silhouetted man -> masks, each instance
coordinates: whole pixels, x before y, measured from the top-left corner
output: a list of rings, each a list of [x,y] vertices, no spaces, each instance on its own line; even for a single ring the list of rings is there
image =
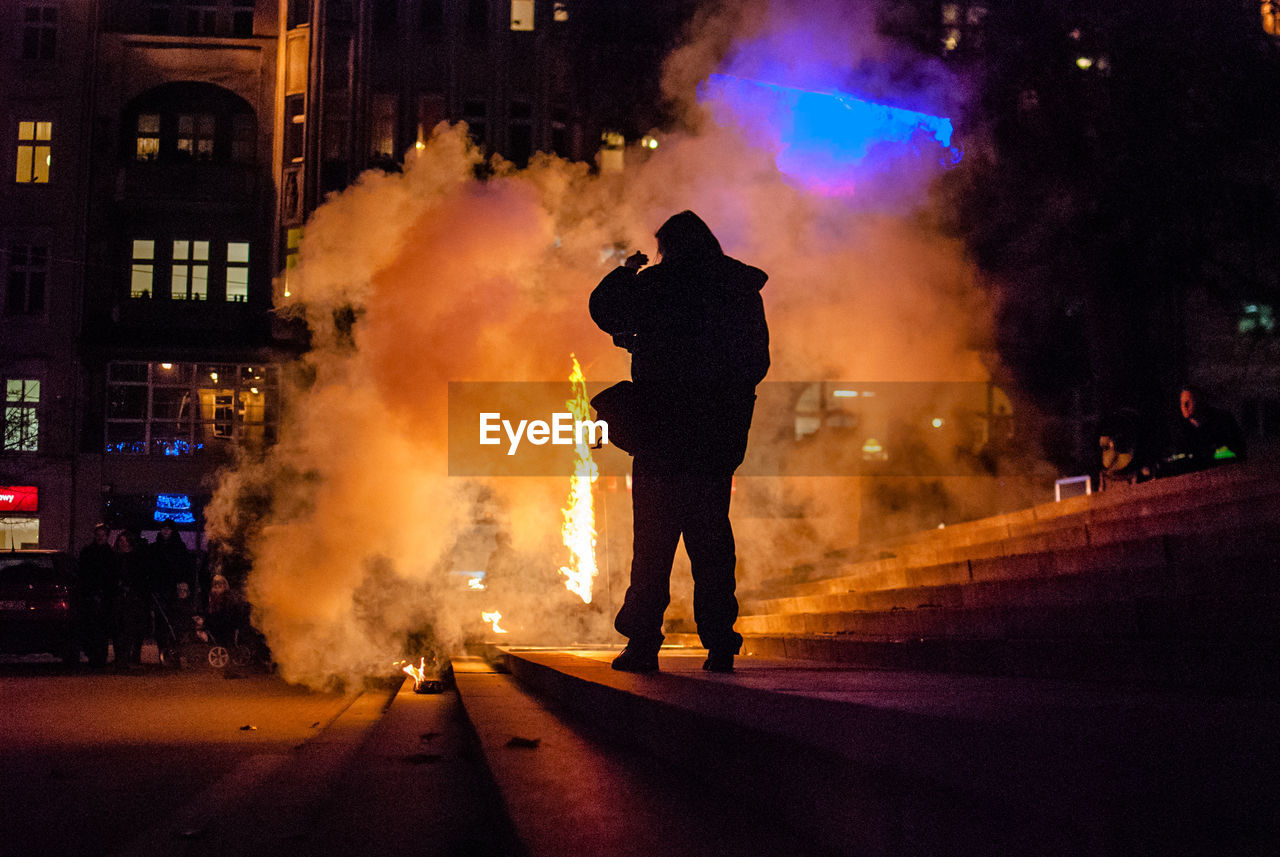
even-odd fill
[[[710,651],[703,669],[730,673],[743,638],[732,629],[739,610],[735,596],[735,545],[728,515],[733,472],[743,459],[755,400],[754,390],[769,368],[768,334],[760,292],[768,277],[763,271],[726,256],[708,226],[690,210],[672,216],[656,233],[660,263],[642,271],[648,257],[638,251],[602,280],[590,297],[591,318],[632,354],[632,377],[643,425],[635,427],[632,498],[634,535],[631,581],[614,627],[630,641],[612,664],[615,669],[632,672],[657,671],[664,612],[670,601],[669,581],[677,544],[683,535],[694,578],[694,612],[701,643]]]

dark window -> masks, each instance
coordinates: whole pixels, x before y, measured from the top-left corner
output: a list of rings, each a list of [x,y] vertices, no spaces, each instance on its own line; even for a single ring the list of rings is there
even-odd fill
[[[188,16],[187,34],[192,35],[215,35],[217,31],[218,5],[213,2],[188,2],[187,6]]]
[[[305,149],[305,96],[301,94],[287,96],[285,100],[285,118],[286,122],[284,156],[285,163],[303,160]]]
[[[49,263],[48,247],[15,242],[9,246],[7,289],[5,301],[5,313],[12,315],[37,315],[43,313],[45,304],[45,292]]]
[[[352,23],[354,19],[351,0],[328,0],[326,7],[326,15],[330,23]]]
[[[328,90],[344,90],[350,87],[350,57],[352,42],[351,36],[334,29],[327,34],[325,46],[323,66],[323,87]]]
[[[157,34],[165,34],[170,32],[171,22],[172,0],[151,0],[148,15],[148,31]]]
[[[485,100],[474,99],[463,102],[463,119],[467,124],[472,139],[479,145],[483,145],[486,141],[487,123],[487,106]]]
[[[235,37],[251,37],[253,33],[255,0],[233,0],[232,21],[232,32]]]
[[[509,126],[510,160],[516,165],[522,167],[526,166],[533,152],[532,126],[526,123],[513,123]]]
[[[288,0],[287,21],[287,27],[291,29],[305,24],[309,22],[310,8],[310,4],[309,0]]]
[[[443,0],[420,0],[419,15],[419,29],[425,32],[434,31],[438,33],[443,29],[445,21]]]
[[[232,117],[232,132],[231,155],[233,161],[241,163],[251,163],[255,162],[256,136],[256,123],[254,117],[248,114],[237,114]]]
[[[214,139],[216,127],[215,115],[200,113],[198,114],[178,114],[177,119],[177,149],[179,157],[202,162],[214,160]]]
[[[22,56],[23,60],[52,60],[55,52],[57,25],[57,7],[47,3],[27,3],[23,10]]]
[[[570,157],[570,140],[568,130],[568,109],[562,104],[554,104],[550,109],[551,148],[556,155],[563,157]]]
[[[468,0],[466,12],[465,28],[469,39],[473,41],[483,41],[487,35],[488,25],[488,0]]]
[[[397,24],[398,10],[398,0],[375,0],[373,11],[373,27],[375,34],[386,36],[395,30]]]

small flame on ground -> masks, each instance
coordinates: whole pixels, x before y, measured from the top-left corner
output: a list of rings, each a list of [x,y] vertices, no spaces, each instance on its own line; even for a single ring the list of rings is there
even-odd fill
[[[509,633],[498,625],[502,617],[501,612],[494,612],[482,612],[482,617],[485,622],[490,624],[492,629],[495,633],[502,634]]]
[[[575,463],[567,504],[563,510],[562,539],[570,554],[569,564],[559,569],[565,577],[565,586],[580,597],[584,603],[591,603],[593,582],[598,572],[595,553],[596,541],[592,492],[592,485],[598,477],[598,471],[585,436],[580,434],[575,442]],[[572,368],[570,379],[574,395],[565,403],[577,423],[588,420],[589,399],[586,392],[585,378],[575,354],[571,354]]]
[[[411,662],[403,667],[403,671],[412,678],[413,678],[416,684],[425,681],[425,657],[422,657],[419,664],[416,668]]]

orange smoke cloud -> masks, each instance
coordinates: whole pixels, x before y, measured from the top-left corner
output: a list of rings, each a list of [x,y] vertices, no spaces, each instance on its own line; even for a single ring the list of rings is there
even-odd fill
[[[657,259],[653,232],[670,214],[689,207],[710,223],[728,253],[765,269],[772,276],[764,292],[775,362],[769,380],[978,380],[987,377],[970,344],[984,317],[961,246],[930,231],[927,218],[856,210],[838,200],[811,198],[778,173],[770,157],[735,129],[717,127],[701,116],[694,131],[671,134],[654,153],[632,152],[624,174],[593,175],[585,166],[540,156],[523,172],[504,167],[484,183],[473,178],[478,156],[461,127],[440,126],[422,150],[409,152],[402,174],[370,173],[317,211],[307,226],[291,309],[303,313],[314,334],[301,381],[291,392],[278,443],[263,460],[226,471],[209,512],[209,536],[217,539],[246,524],[236,505],[245,491],[267,492],[271,499],[266,519],[251,523],[250,601],[287,679],[316,685],[387,671],[394,660],[428,653],[402,650],[427,630],[438,655],[455,651],[480,613],[450,572],[482,566],[495,528],[510,532],[524,580],[501,612],[515,626],[559,640],[601,633],[610,616],[566,614],[556,570],[564,563],[560,513],[569,479],[461,480],[448,477],[446,423],[448,381],[563,381],[571,351],[579,356],[590,382],[611,382],[627,376],[629,358],[592,324],[586,310],[589,291],[617,261],[617,249],[641,249]],[[792,542],[743,527],[739,542],[755,563],[822,554],[830,537],[814,529]],[[814,486],[807,502],[817,511],[847,506],[847,492]],[[719,48],[683,53],[686,85]],[[612,507],[612,537],[625,544],[630,517]],[[333,318],[347,306],[356,313],[349,340]],[[771,442],[757,431],[752,443]]]

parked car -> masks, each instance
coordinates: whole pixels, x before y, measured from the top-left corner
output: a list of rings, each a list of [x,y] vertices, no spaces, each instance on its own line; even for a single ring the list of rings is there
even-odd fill
[[[80,654],[79,637],[74,615],[73,603],[76,577],[74,560],[69,554],[50,550],[17,550],[0,553],[0,653],[11,654],[52,653],[66,663],[79,663]]]

